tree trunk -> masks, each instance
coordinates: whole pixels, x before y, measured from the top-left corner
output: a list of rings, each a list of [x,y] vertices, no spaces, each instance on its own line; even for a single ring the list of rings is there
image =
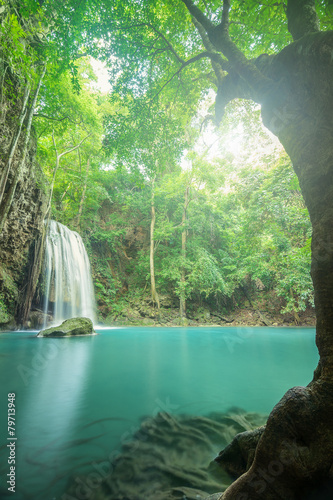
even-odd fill
[[[18,123],[13,135],[10,145],[8,154],[6,164],[3,171],[0,182],[0,204],[1,204],[5,190],[9,174],[17,147],[20,136],[21,136],[22,126],[27,113],[27,106],[30,93],[30,85],[27,83],[25,87],[22,105],[21,111],[18,119]]]
[[[80,220],[82,215],[85,198],[87,186],[89,169],[90,167],[90,162],[89,157],[87,161],[85,180],[84,185],[82,193],[80,202],[79,207],[78,213],[76,219],[76,226],[79,227],[80,225]]]
[[[32,302],[35,295],[40,275],[42,268],[45,246],[45,241],[48,224],[48,221],[44,225],[42,233],[39,237],[35,243],[33,251],[33,261],[29,269],[28,273],[28,277],[26,290],[24,290],[24,296],[21,301],[18,308],[17,315],[19,321],[22,327],[26,327],[28,318],[30,313]]]
[[[154,180],[153,178],[152,185],[151,210],[151,215],[150,238],[150,266],[151,288],[151,295],[153,304],[157,303],[158,309],[160,309],[160,305],[159,298],[158,294],[156,290],[155,278],[154,263],[155,246],[154,237],[154,230],[156,218],[155,210],[154,193]]]
[[[187,211],[189,195],[189,187],[187,187],[185,191],[185,197],[182,218],[182,224],[183,228],[182,235],[182,246],[181,253],[182,257],[181,280],[180,306],[180,315],[181,319],[186,318],[186,295],[185,291],[186,279],[186,270],[185,266],[186,258],[187,229],[186,225],[187,217]]]
[[[0,234],[4,227],[8,215],[13,202],[18,182],[19,182],[22,170],[24,166],[28,149],[30,138],[32,123],[33,116],[42,82],[45,75],[46,69],[46,63],[43,68],[37,85],[35,91],[33,99],[30,108],[27,121],[25,133],[25,137],[22,154],[13,179],[10,186],[5,199],[1,207],[0,218]]]
[[[311,219],[313,229],[312,246],[312,264],[311,273],[314,286],[317,321],[316,342],[320,356],[320,362],[312,382],[306,387],[297,387],[290,389],[270,414],[265,430],[259,441],[253,462],[249,470],[227,489],[221,498],[225,500],[303,500],[314,490],[312,498],[333,498],[332,484],[333,476],[333,235],[332,231],[333,225],[333,67],[332,63],[333,43],[333,32],[312,34],[302,38],[284,49],[271,64],[270,77],[278,83],[266,97],[262,106],[262,114],[265,125],[279,137],[293,163]],[[319,490],[325,482],[329,491],[326,496],[320,496]]]
[[[79,149],[83,142],[89,137],[90,137],[91,133],[89,134],[85,137],[75,146],[59,154],[57,148],[54,135],[54,131],[52,134],[52,138],[55,151],[56,161],[55,167],[53,171],[53,174],[51,183],[50,188],[49,199],[45,215],[45,217],[50,217],[50,213],[52,202],[53,193],[56,175],[59,167],[60,165],[60,161],[62,157],[78,149]]]

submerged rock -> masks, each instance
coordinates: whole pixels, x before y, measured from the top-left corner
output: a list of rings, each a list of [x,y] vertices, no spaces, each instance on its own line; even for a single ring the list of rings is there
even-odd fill
[[[123,435],[121,450],[109,453],[109,460],[94,464],[93,469],[85,475],[74,478],[67,491],[69,498],[76,498],[78,484],[87,485],[90,500],[214,500],[220,498],[221,494],[230,484],[232,480],[228,474],[212,460],[221,448],[227,446],[237,433],[251,430],[266,421],[266,417],[255,413],[246,413],[236,409],[226,413],[212,413],[207,416],[174,415],[164,412],[158,413],[155,417],[145,418],[129,440],[127,433]]]
[[[220,452],[218,457],[214,461],[224,468],[232,477],[237,478],[246,472],[252,464],[254,457],[257,445],[262,434],[263,434],[265,427],[262,426],[253,430],[247,431],[237,434],[230,444]]]
[[[64,321],[60,326],[52,327],[42,330],[38,333],[37,337],[63,337],[83,335],[93,335],[97,333],[94,330],[92,321],[88,318],[82,318],[72,318]]]

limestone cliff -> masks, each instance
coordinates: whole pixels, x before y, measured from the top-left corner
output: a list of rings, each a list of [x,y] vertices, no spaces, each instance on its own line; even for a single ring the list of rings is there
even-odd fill
[[[18,304],[24,294],[24,288],[26,283],[30,252],[43,227],[43,215],[46,209],[46,199],[47,183],[35,159],[36,147],[36,138],[32,130],[29,141],[28,153],[22,166],[14,197],[3,229],[0,235],[0,329],[15,327],[16,312]],[[0,114],[0,179],[3,176],[13,135],[17,126],[18,118],[22,105],[23,93],[19,83],[8,74],[2,89],[2,104]],[[11,165],[5,187],[3,202],[0,206],[0,214],[20,163],[22,156],[22,151],[24,143],[24,132],[20,137]]]

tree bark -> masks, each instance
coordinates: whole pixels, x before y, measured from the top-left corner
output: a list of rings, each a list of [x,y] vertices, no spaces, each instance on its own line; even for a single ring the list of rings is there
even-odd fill
[[[308,34],[320,31],[319,30],[319,21],[316,12],[315,0],[289,0],[286,11],[288,20],[288,30],[291,34],[295,41]]]

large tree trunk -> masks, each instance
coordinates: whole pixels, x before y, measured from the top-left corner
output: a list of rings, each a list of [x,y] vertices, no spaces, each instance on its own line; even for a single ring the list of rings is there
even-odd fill
[[[317,318],[317,334],[316,339],[321,359],[321,364],[333,381],[333,238],[332,234],[333,212],[333,69],[332,61],[333,45],[333,32],[312,34],[287,47],[277,56],[272,66],[272,75],[276,78],[279,73],[279,81],[273,92],[275,98],[269,98],[262,108],[262,114],[265,125],[276,133],[290,157],[299,180],[303,196],[309,212],[313,228],[312,247],[312,268],[311,272],[315,291],[315,302]]]
[[[333,68],[332,64],[333,42],[333,32],[310,34],[287,47],[270,63],[269,76],[277,83],[261,104],[264,124],[279,137],[293,163],[311,219],[313,228],[312,249],[312,277],[314,286],[317,321],[316,341],[320,356],[320,362],[313,381],[307,386],[290,389],[270,414],[265,430],[259,440],[253,462],[248,471],[230,486],[223,495],[223,500],[303,500],[307,498],[333,498],[332,488],[333,472],[333,142]],[[328,481],[330,492],[325,496],[320,496],[318,489]],[[306,497],[313,488],[316,496]]]

